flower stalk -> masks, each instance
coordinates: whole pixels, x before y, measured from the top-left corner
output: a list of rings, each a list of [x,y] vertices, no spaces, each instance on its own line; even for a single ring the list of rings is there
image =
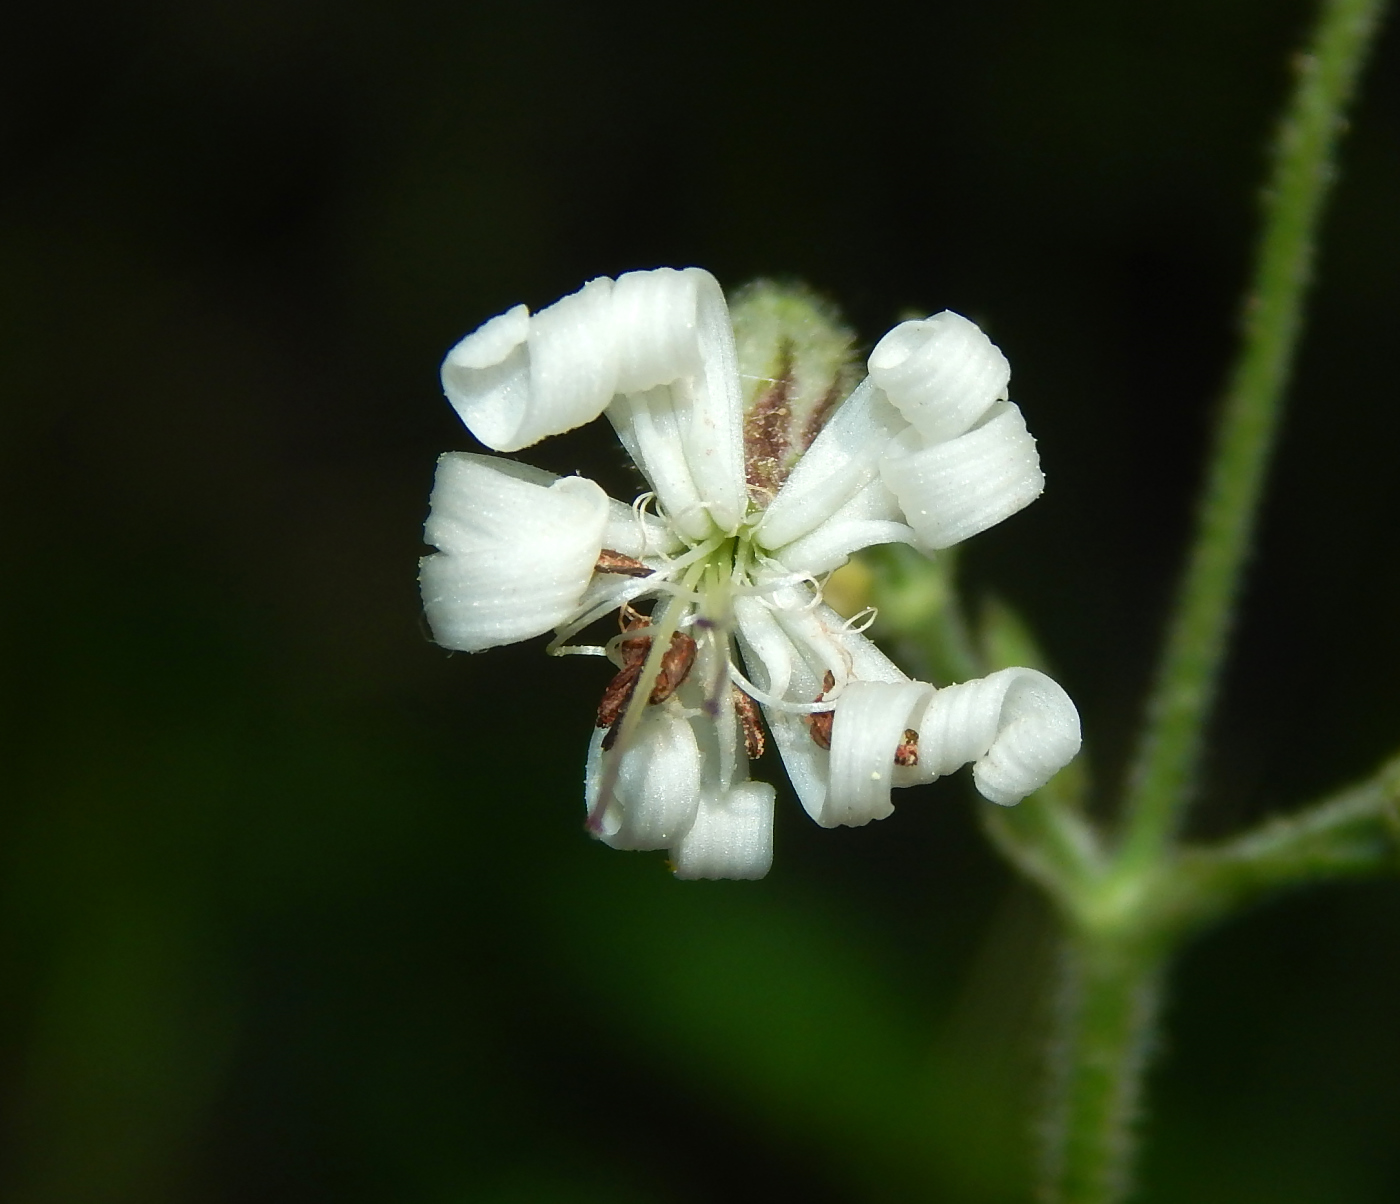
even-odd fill
[[[1069,930],[1059,1008],[1054,1017],[1041,1198],[1053,1204],[1119,1204],[1130,1192],[1135,1134],[1159,1009],[1160,988],[1171,954],[1190,933],[1265,892],[1305,881],[1388,871],[1397,868],[1394,815],[1400,788],[1400,762],[1393,762],[1362,787],[1211,849],[1181,849],[1176,840],[1192,792],[1278,427],[1283,396],[1297,353],[1303,310],[1344,116],[1384,7],[1383,0],[1323,0],[1311,45],[1296,61],[1297,83],[1276,143],[1253,282],[1245,299],[1242,346],[1223,401],[1189,557],[1122,810],[1119,846],[1102,876],[1074,878],[1072,869],[1048,880]],[[1054,845],[1031,834],[1032,845]]]
[[[1132,1188],[1136,1134],[1160,1015],[1162,990],[1175,951],[1203,927],[1270,893],[1299,885],[1396,873],[1400,868],[1400,754],[1362,783],[1212,846],[1182,844],[1179,831],[1192,791],[1277,431],[1283,396],[1296,357],[1304,303],[1346,109],[1383,10],[1383,0],[1323,0],[1311,45],[1297,60],[1297,84],[1277,138],[1253,280],[1245,301],[1241,350],[1222,403],[1191,549],[1115,832],[1086,814],[1087,773],[1083,758],[1049,782],[1019,809],[981,812],[983,829],[1010,864],[1047,894],[1063,932],[1050,1027],[1037,1197],[1046,1204],[1121,1204]],[[975,642],[950,582],[893,549],[883,549],[875,568],[878,597],[898,639],[916,647],[929,666],[959,661],[979,672],[1006,662],[1046,667],[1026,627],[1005,606],[988,606]]]
[[[1039,1198],[1045,1204],[1115,1204],[1126,1195],[1131,1179],[1146,1067],[1150,1060],[1160,1008],[1164,960],[1121,936],[1066,940],[1060,960],[1045,1116],[1041,1129],[1042,1157]]]
[[[1245,564],[1248,558],[1286,386],[1295,360],[1325,202],[1336,175],[1336,151],[1346,111],[1384,8],[1384,0],[1323,0],[1311,45],[1294,60],[1298,80],[1275,142],[1272,172],[1262,197],[1262,227],[1253,280],[1244,300],[1242,347],[1224,396],[1197,519],[1196,535],[1181,584],[1126,797],[1120,872],[1132,875],[1161,857],[1179,826],[1193,790],[1205,726],[1211,713]]]

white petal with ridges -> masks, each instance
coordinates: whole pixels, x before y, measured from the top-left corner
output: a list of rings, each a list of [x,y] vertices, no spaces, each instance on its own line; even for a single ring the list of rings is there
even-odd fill
[[[589,282],[578,292],[563,298],[532,317],[530,336],[532,410],[513,440],[514,446],[499,448],[508,452],[581,425],[599,416],[617,390],[618,362],[612,281],[605,277]]]
[[[668,268],[626,273],[616,280],[612,294],[619,362],[617,391],[623,393],[642,392],[696,373],[700,368],[698,279],[689,272]]]
[[[924,547],[933,550],[949,547],[992,526],[1029,504],[1043,491],[1044,481],[1034,443],[1017,406],[999,401],[979,425],[956,439],[923,447],[917,431],[910,431],[895,440],[879,465],[882,480],[898,500],[906,518]]]
[[[715,532],[709,509],[693,475],[682,439],[674,389],[670,386],[660,386],[645,392],[619,395],[608,408],[607,415],[623,445],[656,494],[659,507],[672,527],[691,540],[700,541]]]
[[[757,879],[765,876],[771,866],[775,789],[767,783],[750,781],[742,783],[720,795],[705,794],[693,825],[671,852],[676,876],[683,879]]]
[[[425,612],[436,642],[451,649],[474,651],[537,636],[564,622],[577,607],[593,575],[609,513],[608,496],[593,482],[581,477],[558,477],[514,462],[466,453],[448,453],[440,458],[424,539],[441,550],[422,559],[420,577]]]
[[[1064,690],[1044,673],[1026,668],[1006,668],[983,678],[938,690],[915,726],[919,732],[920,765],[944,775],[968,762],[974,762],[974,783],[983,796],[1000,805],[1012,805],[1041,786],[1079,752],[1081,739],[1078,712]]]
[[[784,547],[821,525],[878,475],[880,458],[893,438],[909,425],[869,381],[859,385],[836,411],[796,466],[766,511],[757,532],[757,541],[768,550]]]
[[[591,814],[597,802],[606,758],[621,757],[613,793],[603,817],[601,839],[614,848],[636,850],[669,848],[683,837],[694,821],[701,794],[701,756],[691,723],[660,706],[647,707],[626,749],[617,747],[605,754],[601,747],[606,731],[597,729],[590,744],[585,776],[585,801]]]
[[[716,527],[727,533],[736,530],[746,511],[748,502],[744,468],[742,399],[732,325],[722,289],[712,275],[700,268],[688,268],[682,273],[696,284],[700,370],[691,387],[691,404],[680,413],[687,457]]]
[[[498,451],[514,451],[597,418],[615,393],[618,365],[611,279],[600,277],[533,316],[523,304],[491,320],[455,345],[444,362],[441,374],[445,393],[465,424],[480,441]]]
[[[952,439],[971,428],[994,402],[1005,398],[1010,372],[1006,358],[973,322],[949,310],[927,319],[901,323],[886,334],[876,346],[868,360],[870,379],[929,443]]]
[[[845,564],[853,552],[873,545],[898,542],[917,545],[917,534],[903,521],[903,512],[897,500],[878,478],[869,481],[821,525],[773,553],[778,562],[795,571],[819,574],[833,570]]]
[[[709,273],[693,268],[632,273],[620,277],[613,294],[619,317],[617,334],[621,366],[618,397],[607,412],[621,440],[656,491],[661,508],[688,538],[699,540],[714,532],[736,530],[747,504],[743,464],[742,407],[732,329],[722,290]]]
[[[893,682],[850,681],[837,703],[831,738],[830,780],[825,804],[818,821],[824,826],[859,826],[893,813],[890,790],[894,782],[894,756],[906,729],[911,728],[933,692],[933,687],[916,681]]]

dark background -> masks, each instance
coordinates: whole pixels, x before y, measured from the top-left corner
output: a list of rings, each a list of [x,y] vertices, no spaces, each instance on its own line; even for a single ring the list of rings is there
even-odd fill
[[[1107,794],[1119,775],[1184,537],[1209,414],[1231,352],[1266,144],[1311,9],[1275,0],[1061,0],[896,6],[452,4],[424,0],[205,0],[191,4],[20,3],[0,18],[0,490],[4,498],[0,886],[0,1194],[25,1204],[933,1200],[986,1204],[1024,1200],[1031,1096],[1050,955],[1044,915],[986,849],[965,782],[937,783],[867,830],[821,832],[782,797],[774,873],[762,884],[676,884],[657,855],[611,853],[581,832],[580,770],[603,670],[528,646],[449,658],[424,638],[414,567],[435,455],[472,444],[439,394],[436,365],[454,339],[517,300],[541,307],[593,275],[696,262],[732,287],[759,274],[797,275],[841,301],[868,346],[907,308],[966,312],[1005,348],[1050,481],[1046,498],[968,552],[969,587],[1011,598],[1035,625],[1083,715],[1097,779]],[[1319,284],[1214,743],[1199,830],[1219,833],[1360,776],[1400,742],[1397,594],[1400,43],[1392,27],[1367,78],[1326,232]],[[1383,882],[1302,894],[1242,918],[1196,945],[1176,976],[1155,1084],[1143,1201],[1370,1204],[1400,1197],[1400,894]],[[534,448],[534,462],[625,483],[621,459],[599,431]]]

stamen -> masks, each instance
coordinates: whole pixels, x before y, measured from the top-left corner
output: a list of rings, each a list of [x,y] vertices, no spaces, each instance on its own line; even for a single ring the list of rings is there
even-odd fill
[[[608,651],[604,646],[592,645],[566,645],[550,649],[550,655],[559,656],[579,655],[584,656],[608,656]]]
[[[610,728],[603,741],[604,752],[611,749],[617,737],[620,718],[634,696],[637,683],[647,662],[652,643],[649,620],[629,608],[625,621],[629,625],[614,639],[622,657],[619,671],[607,688],[599,705],[596,726]],[[671,637],[670,646],[662,656],[661,666],[647,700],[647,704],[658,704],[671,697],[688,676],[696,656],[696,642],[683,632],[675,631]]]
[[[595,603],[586,611],[571,621],[556,628],[554,638],[545,649],[550,655],[558,655],[558,648],[574,635],[611,612],[633,600],[657,593],[665,583],[664,579],[658,581],[658,574],[649,577],[636,579],[620,578],[615,589],[606,597]]]
[[[905,729],[901,741],[894,754],[894,761],[897,766],[904,767],[915,767],[919,764],[918,747],[918,732],[913,729]]]
[[[651,576],[655,571],[641,561],[609,548],[602,548],[594,567],[594,573],[614,574],[640,578]]]
[[[805,720],[814,744],[825,750],[830,750],[834,715],[834,710],[812,715]],[[826,694],[834,689],[835,680],[832,672],[828,670],[824,676],[823,690],[817,697],[818,701],[822,701]]]
[[[873,625],[878,615],[878,608],[874,606],[867,606],[843,622],[843,630],[855,633],[863,633]]]
[[[778,712],[805,716],[834,711],[836,704],[834,699],[823,699],[820,695],[813,703],[803,703],[779,699],[755,685],[730,661],[728,665],[728,675],[732,683],[762,705]],[[832,676],[828,671],[828,679]]]
[[[601,833],[604,816],[613,799],[619,776],[622,756],[640,722],[643,708],[635,703],[638,692],[644,697],[650,694],[662,670],[663,658],[671,651],[672,637],[676,632],[685,606],[674,600],[667,606],[658,623],[637,684],[613,730],[617,733],[611,738],[622,747],[604,760],[597,798],[586,822],[587,829],[595,834]],[[684,589],[693,589],[703,574],[704,564],[691,567],[683,582]],[[722,541],[715,540],[715,548]]]
[[[643,556],[652,551],[651,534],[644,519],[648,509],[656,500],[657,494],[653,491],[648,491],[636,496],[631,506],[638,528]],[[669,564],[672,559],[659,549],[655,553]]]
[[[731,686],[731,696],[744,738],[746,757],[750,760],[757,760],[763,755],[766,745],[758,707],[753,698],[736,686]]]
[[[638,659],[623,665],[605,689],[597,710],[596,726],[609,729],[603,740],[604,750],[611,749],[619,729],[619,720],[634,694],[636,683],[642,669],[642,661]]]

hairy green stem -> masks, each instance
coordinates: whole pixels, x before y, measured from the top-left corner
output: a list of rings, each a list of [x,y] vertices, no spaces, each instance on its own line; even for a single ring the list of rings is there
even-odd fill
[[[1050,1058],[1049,1094],[1042,1133],[1043,1159],[1039,1197],[1043,1204],[1113,1204],[1123,1198],[1129,1186],[1144,1075],[1156,1029],[1163,962],[1126,942],[1090,940],[1071,942],[1063,952]]]
[[[1149,705],[1142,743],[1129,780],[1121,870],[1128,875],[1158,859],[1175,832],[1192,788],[1204,727],[1215,693],[1243,567],[1250,546],[1282,398],[1299,339],[1302,309],[1343,117],[1385,0],[1323,0],[1312,44],[1297,60],[1298,82],[1277,138],[1271,178],[1263,199],[1263,226],[1252,285],[1246,297],[1242,350],[1225,395],[1198,517],[1194,546],[1180,588],[1166,645]]]
[[[1050,1056],[1049,1089],[1044,1121],[1040,1197],[1046,1204],[1117,1204],[1128,1194],[1145,1077],[1153,1046],[1162,985],[1174,948],[1202,926],[1272,891],[1305,883],[1395,873],[1400,867],[1400,757],[1395,757],[1371,779],[1291,815],[1278,817],[1250,832],[1214,846],[1183,849],[1156,873],[1139,880],[1140,891],[1125,892],[1121,878],[1081,879],[1063,891],[1052,881],[1050,893],[1059,898],[1071,934],[1062,961]]]
[[[1215,845],[1183,850],[1166,881],[1157,910],[1163,923],[1185,933],[1273,892],[1310,883],[1369,877],[1400,872],[1400,759],[1398,755],[1367,781],[1292,813],[1272,818],[1255,829]]]
[[[1201,922],[1286,879],[1380,861],[1389,846],[1376,833],[1394,799],[1391,782],[1368,786],[1305,817],[1280,822],[1210,852],[1181,853],[1174,841],[1193,783],[1276,433],[1281,402],[1300,335],[1303,305],[1344,113],[1384,5],[1383,0],[1323,0],[1312,44],[1297,62],[1298,80],[1276,143],[1253,281],[1245,304],[1243,344],[1222,404],[1196,528],[1125,799],[1120,845],[1110,864],[1074,857],[1060,817],[1044,815],[1039,830],[1002,831],[1000,843],[1020,868],[1051,889],[1069,931],[1060,1002],[1054,1023],[1041,1195],[1050,1204],[1120,1204],[1130,1189],[1135,1128],[1157,1019],[1160,986],[1175,945]]]

